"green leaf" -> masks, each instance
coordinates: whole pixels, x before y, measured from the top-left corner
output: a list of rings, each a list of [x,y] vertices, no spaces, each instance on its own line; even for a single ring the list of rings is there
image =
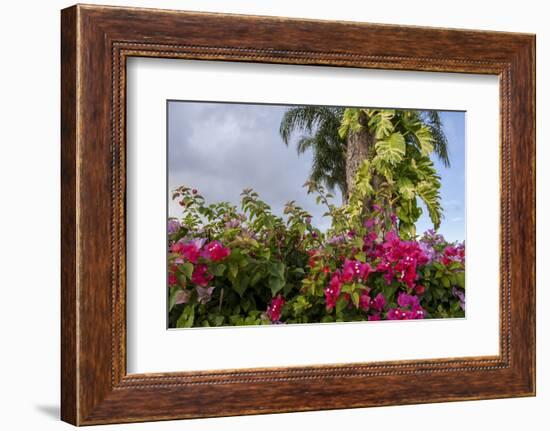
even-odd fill
[[[359,121],[359,117],[360,111],[358,108],[346,108],[342,118],[341,125],[338,130],[338,134],[340,138],[345,139],[348,134],[350,130],[355,132],[359,131],[362,127]]]
[[[171,288],[169,292],[169,310],[170,312],[175,305],[175,302],[179,292],[183,291],[182,290],[181,288]]]
[[[433,152],[434,148],[434,139],[430,130],[426,125],[422,125],[419,130],[415,131],[415,135],[418,141],[421,153],[424,156],[429,156]]]
[[[359,301],[360,299],[359,292],[356,290],[352,292],[351,297],[353,303],[357,308],[359,305]]]
[[[359,252],[354,255],[355,259],[364,263],[365,261],[366,263],[366,253],[364,252]]]
[[[306,225],[302,223],[298,223],[297,225],[296,223],[296,228],[299,234],[302,236],[304,235],[306,229]]]
[[[375,114],[371,118],[368,123],[369,128],[374,134],[376,139],[382,139],[388,136],[394,130],[394,126],[391,120],[392,120],[395,114],[395,110],[374,110]]]
[[[214,326],[222,326],[222,325],[224,322],[225,317],[222,315],[212,315],[208,318],[210,319],[210,323]]]
[[[233,289],[238,293],[241,298],[249,286],[250,282],[250,277],[245,274],[241,273],[235,280],[232,284]]]
[[[269,278],[269,280],[268,284],[271,291],[273,297],[284,287],[285,283],[284,279],[282,279],[278,277],[273,277],[273,276]]]
[[[238,264],[234,262],[230,262],[229,265],[229,272],[230,278],[234,280],[236,279],[238,274],[239,268]]]
[[[455,276],[456,278],[456,282],[458,286],[464,289],[465,287],[465,272],[457,272]]]
[[[221,276],[224,274],[226,267],[226,265],[222,264],[218,264],[213,271],[213,274],[216,276]]]
[[[345,298],[341,297],[337,300],[335,309],[337,314],[339,314],[344,310],[347,305],[347,302]]]
[[[278,278],[284,280],[285,276],[285,264],[282,262],[271,262],[269,266],[269,273],[273,276]]]
[[[193,264],[189,263],[190,262],[186,262],[178,266],[178,271],[179,271],[186,276],[187,279],[191,279],[194,267]]]
[[[416,235],[416,227],[414,223],[406,223],[402,222],[399,226],[399,230],[400,236],[404,239],[411,239],[415,237]]]
[[[409,178],[405,177],[401,177],[397,182],[397,186],[400,194],[401,194],[404,199],[408,200],[412,200],[415,196],[415,188],[412,182]]]
[[[263,276],[261,271],[257,270],[256,270],[253,275],[250,281],[250,285],[253,286],[254,286],[259,282],[262,277]]]
[[[430,218],[431,219],[435,229],[439,228],[443,211],[440,204],[440,199],[439,190],[440,184],[439,182],[435,183],[426,181],[422,181],[417,184],[416,190],[418,194],[427,207]]]
[[[189,304],[184,307],[184,309],[182,313],[178,319],[176,325],[177,328],[185,328],[192,327],[194,322],[195,312],[195,305],[189,305]]]
[[[374,169],[377,173],[385,178],[388,183],[393,183],[393,178],[394,170],[391,164],[387,163],[384,159],[376,155],[372,160],[372,165]]]
[[[383,140],[378,141],[375,146],[377,153],[377,155],[387,162],[393,165],[397,164],[402,160],[405,155],[406,148],[404,136],[400,133],[392,133],[390,136]]]

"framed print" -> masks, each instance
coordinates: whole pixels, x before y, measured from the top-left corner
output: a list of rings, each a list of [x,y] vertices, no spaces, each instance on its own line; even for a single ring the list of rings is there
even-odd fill
[[[62,11],[62,420],[81,425],[527,396],[535,395],[535,40],[534,35],[142,9],[77,5]]]

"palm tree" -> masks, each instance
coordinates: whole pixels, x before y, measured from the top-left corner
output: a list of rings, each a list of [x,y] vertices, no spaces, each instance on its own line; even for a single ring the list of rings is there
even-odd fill
[[[344,199],[347,197],[348,192],[346,180],[346,163],[345,159],[346,147],[346,139],[339,135],[339,130],[345,109],[338,107],[310,106],[300,106],[290,108],[285,112],[280,125],[280,133],[284,143],[288,146],[294,132],[299,131],[305,132],[297,141],[296,146],[298,154],[302,154],[311,149],[313,153],[313,160],[309,180],[322,184],[332,191],[336,188],[340,190]]]
[[[420,197],[426,205],[435,227],[439,226],[442,211],[439,202],[439,178],[428,155],[434,152],[445,165],[449,166],[447,141],[438,112],[427,111],[373,109],[311,106],[292,107],[286,111],[280,124],[280,133],[287,146],[294,131],[301,130],[307,132],[297,140],[297,149],[300,154],[309,149],[313,149],[313,164],[309,180],[323,183],[330,189],[338,186],[346,204],[356,185],[357,174],[364,161],[369,161],[368,187],[375,191],[385,190],[389,210],[401,213],[400,219],[410,231],[422,212],[416,205],[416,196]],[[404,194],[395,195],[400,189]],[[424,171],[417,170],[420,165]]]

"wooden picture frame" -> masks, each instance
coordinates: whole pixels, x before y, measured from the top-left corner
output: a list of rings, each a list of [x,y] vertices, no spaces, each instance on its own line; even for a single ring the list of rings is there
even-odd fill
[[[61,184],[62,230],[61,420],[80,425],[360,407],[526,396],[535,395],[535,35],[295,19],[79,5],[62,10],[61,36],[62,178]],[[127,375],[126,369],[125,328],[125,64],[130,56],[312,65],[401,70],[454,72],[498,75],[500,79],[501,214],[500,219],[500,352],[498,356],[278,368]]]

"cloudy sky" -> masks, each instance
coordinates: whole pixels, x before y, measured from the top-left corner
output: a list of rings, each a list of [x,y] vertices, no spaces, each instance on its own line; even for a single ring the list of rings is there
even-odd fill
[[[274,213],[281,215],[285,202],[294,200],[313,215],[314,224],[323,229],[330,225],[330,219],[321,217],[325,209],[315,204],[315,197],[307,194],[302,185],[307,179],[311,164],[312,154],[308,153],[298,156],[294,145],[285,146],[279,134],[279,124],[287,106],[170,101],[168,105],[168,192],[181,185],[187,185],[198,189],[208,202],[228,201],[238,205],[240,192],[249,186],[255,189],[263,200],[271,206]],[[442,177],[442,201],[445,211],[445,217],[440,230],[449,240],[464,240],[464,112],[442,112],[442,118],[450,149],[451,168],[446,168],[436,161],[437,168]],[[169,207],[169,216],[178,217],[181,213],[179,205],[170,200]],[[431,227],[428,217],[424,216],[417,224],[419,233]]]

